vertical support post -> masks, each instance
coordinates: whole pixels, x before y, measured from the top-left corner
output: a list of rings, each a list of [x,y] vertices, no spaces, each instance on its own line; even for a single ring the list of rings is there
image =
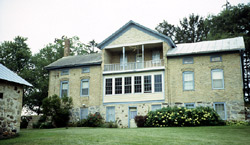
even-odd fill
[[[125,47],[123,47],[123,70],[125,70]]]
[[[142,66],[144,69],[144,44],[142,44]]]

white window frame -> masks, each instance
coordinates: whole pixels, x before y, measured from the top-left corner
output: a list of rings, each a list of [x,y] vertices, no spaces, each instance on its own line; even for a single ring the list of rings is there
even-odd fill
[[[194,77],[194,72],[192,71],[186,71],[184,72],[183,73],[183,90],[186,91],[191,91],[195,90]],[[187,82],[191,82],[192,81],[185,81],[185,75],[188,74],[192,74],[193,78],[192,83],[193,87],[192,89],[185,89],[185,85]]]
[[[88,66],[86,66],[82,68],[82,73],[90,73],[90,67]]]
[[[216,111],[216,107],[215,106],[219,104],[223,104],[224,108],[225,118],[220,118],[223,120],[227,120],[227,116],[226,103],[224,102],[214,102],[213,105],[214,109],[218,114],[218,115],[220,114]],[[221,117],[221,116],[220,115],[220,117]]]
[[[224,74],[223,69],[213,69],[212,71],[211,69],[211,74],[212,88],[213,90],[217,90],[224,89]],[[222,87],[220,88],[215,88],[214,85],[213,73],[215,72],[221,72],[222,74],[222,80],[221,78],[222,83]]]
[[[114,93],[113,90],[113,78],[109,78],[105,78],[105,95],[112,95]],[[111,94],[107,94],[107,80],[109,79],[110,80],[111,79]]]
[[[64,83],[67,83],[67,97],[69,97],[69,81],[61,81],[60,86],[60,98],[64,97],[62,96],[62,92],[63,88],[62,88]]]
[[[82,79],[81,82],[80,95],[82,97],[90,96],[89,95],[89,85],[90,87],[89,83],[89,79]],[[88,94],[86,95],[81,94],[84,93],[82,91],[83,87],[82,89],[83,85],[83,82],[88,82],[88,89],[87,87],[88,91]],[[86,89],[86,88],[85,87],[85,89]]]
[[[144,83],[144,93],[152,93],[152,75],[144,75],[143,79]],[[150,83],[147,83],[145,79],[147,77],[151,78],[149,79],[150,81]],[[147,88],[150,84],[150,91],[146,91],[146,86]]]

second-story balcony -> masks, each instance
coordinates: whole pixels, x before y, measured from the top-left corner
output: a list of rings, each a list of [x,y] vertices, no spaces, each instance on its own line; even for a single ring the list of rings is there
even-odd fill
[[[104,67],[104,72],[115,71],[120,71],[135,70],[133,71],[138,70],[146,69],[157,68],[163,68],[164,66],[164,60],[162,59],[158,60],[153,60],[141,62],[129,62],[124,64],[124,65],[119,63],[113,64],[105,64]]]

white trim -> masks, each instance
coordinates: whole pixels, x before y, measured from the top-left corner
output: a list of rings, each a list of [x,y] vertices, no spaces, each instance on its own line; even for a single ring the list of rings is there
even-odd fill
[[[136,70],[126,70],[122,71],[124,70],[120,71],[106,71],[102,73],[104,74],[111,74],[126,73],[141,72],[146,71],[150,71],[161,70],[165,70],[165,66],[161,66],[161,67],[148,68]]]
[[[152,41],[148,41],[133,43],[122,44],[116,45],[107,46],[103,49],[109,49],[123,47],[132,46],[141,45],[145,44],[143,45],[148,44],[161,43],[164,41],[160,40],[150,40]]]

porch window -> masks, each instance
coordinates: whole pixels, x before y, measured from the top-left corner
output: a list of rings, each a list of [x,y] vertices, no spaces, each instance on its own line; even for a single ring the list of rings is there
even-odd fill
[[[225,103],[224,102],[220,103],[221,102],[217,103],[214,103],[214,109],[218,114],[221,118],[221,119],[226,120],[226,112]]]
[[[108,78],[110,79],[106,79],[106,85],[105,83],[106,87],[105,89],[106,91],[106,95],[112,95],[112,78]]]
[[[135,91],[134,89],[135,93],[141,93],[141,87],[142,89],[141,82],[141,76],[135,76],[134,79],[134,83]]]
[[[212,72],[212,88],[215,89],[224,89],[224,81],[223,70],[221,69],[215,69],[217,70],[212,70],[211,74]]]
[[[131,85],[132,81],[131,83],[131,77],[125,77],[125,94],[131,93],[132,92],[131,89]]]
[[[83,119],[87,119],[88,115],[88,108],[80,108],[80,119],[82,120]]]
[[[160,51],[153,51],[152,54],[152,60],[153,64],[158,63],[160,63]]]
[[[120,55],[120,66],[123,66],[123,55]],[[125,54],[124,66],[127,66],[127,56]]]
[[[154,87],[155,90],[153,91],[158,92],[162,92],[162,75],[154,75],[154,85],[155,89]]]
[[[84,79],[82,80],[81,81],[81,96],[88,96],[89,94],[89,80],[88,79]]]
[[[115,78],[115,94],[122,94],[122,78]]]
[[[151,75],[147,76],[144,76],[144,93],[151,93],[151,89],[152,91],[151,86]]]
[[[69,85],[68,81],[62,81],[61,84],[60,92],[60,96],[61,98],[64,97],[68,97],[68,93]]]

